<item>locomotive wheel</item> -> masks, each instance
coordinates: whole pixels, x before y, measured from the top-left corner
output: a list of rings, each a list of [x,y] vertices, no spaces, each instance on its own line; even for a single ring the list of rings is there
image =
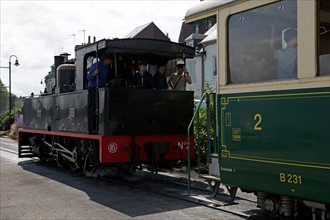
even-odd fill
[[[40,162],[44,162],[47,161],[47,157],[42,151],[42,154],[41,152],[39,156],[38,154],[38,157],[40,161]]]
[[[75,172],[76,171],[80,168],[74,163],[73,162],[69,162],[69,166],[71,170]]]
[[[86,177],[92,177],[93,172],[96,170],[96,167],[93,163],[93,155],[89,153],[87,153],[84,162],[84,173]]]
[[[62,168],[64,165],[64,157],[62,157],[62,156],[57,150],[56,159],[56,160],[58,167]]]
[[[70,160],[69,165],[70,169],[75,172],[76,171],[80,168],[77,163],[78,158],[77,147],[78,146],[75,146],[72,153],[73,153],[73,160],[76,162],[71,162]]]

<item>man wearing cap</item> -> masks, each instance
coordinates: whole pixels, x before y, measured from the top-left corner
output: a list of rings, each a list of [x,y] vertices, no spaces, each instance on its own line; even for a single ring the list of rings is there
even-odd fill
[[[187,83],[191,84],[192,83],[191,78],[189,75],[189,72],[186,70],[185,65],[183,60],[178,60],[177,63],[176,67],[177,71],[169,76],[168,81],[169,88],[172,90],[186,90],[186,85]]]
[[[111,64],[111,60],[109,56],[107,56],[107,55],[103,57],[102,62],[100,61],[97,62],[92,65],[88,73],[87,74],[88,84],[88,88],[96,88],[96,87],[100,88],[105,87],[108,80],[108,71],[107,66]]]
[[[139,70],[134,74],[133,79],[133,85],[137,88],[152,88],[154,87],[153,82],[153,77],[151,73],[146,70],[147,61],[139,61],[139,67],[138,65]]]

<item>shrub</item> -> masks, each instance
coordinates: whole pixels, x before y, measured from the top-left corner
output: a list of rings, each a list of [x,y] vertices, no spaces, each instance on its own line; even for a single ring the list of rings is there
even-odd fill
[[[17,127],[15,123],[13,124],[12,124],[10,128],[9,137],[14,140],[17,140],[17,137],[15,133],[16,127]]]
[[[9,135],[10,138],[17,140],[18,134],[18,129],[22,127],[23,123],[23,114],[19,114],[15,117],[14,122],[11,126],[10,132]]]
[[[14,113],[9,114],[9,112],[5,112],[0,115],[0,130],[2,131],[6,131],[10,130],[10,126],[14,123]]]
[[[0,131],[9,131],[9,137],[13,139],[17,139],[18,134],[18,130],[23,124],[23,116],[20,109],[15,109],[10,115],[9,112],[5,112],[0,115]],[[15,116],[16,114],[16,118]]]
[[[195,119],[194,124],[194,130],[195,144],[196,154],[198,154],[197,149],[197,144],[199,138],[200,148],[200,163],[201,172],[207,172],[208,166],[207,167],[208,160],[207,162],[208,155],[209,153],[213,152],[214,144],[214,128],[216,121],[216,113],[214,110],[215,100],[215,96],[210,95],[210,101],[209,105],[210,111],[210,131],[209,129],[210,134],[208,136],[207,122],[207,109],[204,107],[199,109],[199,120]],[[204,91],[205,92],[215,93],[214,92],[214,90],[208,85],[210,84],[206,84]],[[211,152],[208,152],[208,137],[210,138],[210,150]],[[196,108],[199,105],[195,105]]]

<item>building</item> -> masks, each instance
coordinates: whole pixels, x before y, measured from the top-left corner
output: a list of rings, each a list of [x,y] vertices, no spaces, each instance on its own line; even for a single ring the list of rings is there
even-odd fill
[[[179,38],[179,43],[183,43],[196,48],[196,56],[192,59],[186,60],[186,66],[189,72],[192,79],[192,84],[187,86],[187,90],[191,90],[195,92],[195,97],[200,98],[204,92],[207,83],[215,90],[216,89],[217,59],[217,42],[216,15],[211,16],[203,19],[196,20],[192,23],[187,24],[185,23],[182,24],[181,30]],[[199,7],[193,6],[187,10],[186,17],[192,14],[199,13],[203,10],[207,10],[209,4],[213,4],[208,1],[203,1],[204,7]]]
[[[161,40],[170,41],[170,40],[167,35],[164,34],[154,23],[155,22],[151,22],[146,24],[135,28],[123,38],[144,38],[157,39]]]

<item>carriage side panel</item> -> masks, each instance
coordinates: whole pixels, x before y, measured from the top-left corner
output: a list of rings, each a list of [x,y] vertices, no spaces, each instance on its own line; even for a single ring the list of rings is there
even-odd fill
[[[219,115],[221,119],[221,175],[223,183],[248,189],[262,191],[286,196],[330,203],[330,114],[330,91],[328,87],[321,89],[312,89],[257,93],[232,94],[218,96],[221,100]]]

